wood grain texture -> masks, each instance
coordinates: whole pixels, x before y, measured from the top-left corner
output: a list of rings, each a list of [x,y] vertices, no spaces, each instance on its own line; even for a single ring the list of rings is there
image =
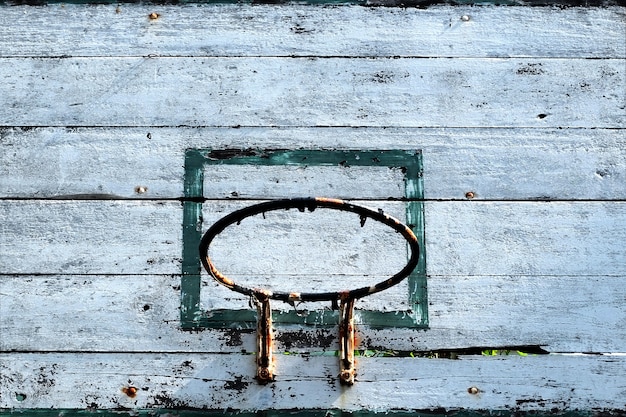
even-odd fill
[[[39,198],[63,197],[70,198],[179,198],[183,196],[184,150],[188,148],[264,148],[422,149],[425,162],[424,170],[425,194],[426,199],[465,199],[465,192],[473,191],[477,200],[626,199],[626,139],[622,130],[525,128],[516,129],[446,128],[433,129],[381,128],[173,128],[49,128],[0,128],[0,197]],[[254,174],[255,181],[241,181],[246,172],[244,167],[231,168],[231,178],[216,166],[204,172],[212,178],[205,186],[206,198],[233,198],[232,191],[245,198],[286,196],[267,178]],[[368,195],[380,187],[380,179],[376,178],[377,187],[351,188],[349,197],[395,197],[394,191]],[[293,187],[322,192],[319,182],[309,180],[303,186],[299,180]],[[139,186],[145,187],[147,192],[139,194],[134,190]],[[334,184],[341,189],[347,185]]]
[[[623,58],[626,52],[623,31],[624,12],[622,8],[556,8],[436,6],[425,9],[399,8],[368,8],[356,6],[315,7],[296,5],[281,6],[215,5],[93,5],[89,6],[52,4],[44,8],[4,7],[0,16],[0,56],[149,56],[350,56],[519,57]],[[160,19],[150,20],[148,16],[155,11]]]
[[[626,204],[622,203],[531,203],[527,204],[503,203],[465,204],[461,203],[433,204],[426,205],[427,248],[429,259],[435,266],[430,268],[430,273],[460,275],[477,273],[498,275],[507,273],[538,276],[551,275],[592,275],[596,274],[619,275],[626,269],[626,258],[622,242],[626,240],[625,230],[620,224],[626,212]]]
[[[90,354],[78,356],[70,354],[1,354],[3,379],[1,407],[26,408],[196,408],[244,410],[306,408],[339,408],[346,411],[361,409],[382,411],[397,407],[406,410],[424,410],[436,408],[444,402],[452,409],[533,410],[624,408],[626,362],[623,356],[544,356],[484,358],[467,356],[457,360],[432,359],[360,358],[356,385],[341,389],[336,378],[338,370],[337,358],[289,355],[280,355],[277,364],[277,382],[261,387],[251,377],[254,373],[254,357],[250,355],[181,354],[162,354]],[[122,391],[130,387],[137,387],[137,394],[132,399]],[[15,394],[24,394],[25,400],[18,402]],[[479,391],[475,394],[468,392],[473,386]],[[7,366],[6,359],[11,359],[13,365]],[[389,384],[393,389],[380,389]]]
[[[621,352],[626,338],[626,314],[623,308],[626,292],[622,284],[625,276],[449,276],[429,275],[430,328],[426,331],[403,329],[371,329],[362,323],[357,326],[358,348],[363,349],[421,351],[478,347],[539,346],[550,352]],[[253,331],[224,330],[181,331],[179,319],[180,277],[176,275],[136,276],[128,275],[93,275],[5,276],[0,281],[0,330],[3,336],[0,345],[1,351],[46,352],[102,352],[176,352],[235,353],[256,351]],[[277,352],[328,352],[338,350],[338,328],[301,327],[276,324],[276,341]],[[246,301],[232,293],[227,301],[216,297],[217,284],[205,276],[203,283],[203,307],[249,308]],[[357,308],[377,308],[366,298],[357,302]],[[326,304],[311,304],[299,307],[328,308]],[[277,309],[284,308],[278,303],[274,303]]]
[[[626,75],[622,59],[490,59],[342,58],[199,58],[195,57],[141,58],[96,57],[92,58],[0,58],[0,68],[8,68],[0,85],[0,93],[6,105],[0,108],[0,125],[11,126],[352,126],[421,127],[575,127],[618,128],[624,127],[626,98],[614,88],[626,84]]]
[[[442,275],[621,275],[626,268],[626,256],[623,243],[626,239],[626,204],[609,202],[529,202],[525,203],[505,202],[464,203],[460,202],[426,202],[426,251],[429,257],[428,274]],[[5,273],[86,274],[180,274],[182,208],[179,202],[93,201],[45,201],[0,201],[0,211],[5,219],[0,232],[2,253],[0,268]],[[207,225],[240,206],[242,202],[219,201],[204,203]],[[319,239],[334,239],[333,232],[320,226]],[[396,212],[402,213],[404,202],[387,203],[396,207]],[[301,245],[296,235],[290,245]],[[253,251],[263,251],[262,247],[251,247]]]
[[[4,273],[16,272],[45,273],[52,272],[66,274],[85,273],[100,273],[113,274],[180,273],[182,208],[179,202],[140,202],[98,201],[71,203],[58,201],[34,202],[21,202],[13,201],[0,204],[3,221],[0,242],[2,253],[0,257],[0,270]]]

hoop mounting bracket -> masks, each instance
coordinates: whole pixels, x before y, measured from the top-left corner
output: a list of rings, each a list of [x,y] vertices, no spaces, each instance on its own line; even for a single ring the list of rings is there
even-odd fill
[[[268,293],[264,291],[259,291],[253,296],[257,309],[257,369],[256,378],[260,384],[266,384],[274,380],[275,376],[274,368],[273,353],[272,322],[271,308]]]
[[[354,358],[355,336],[353,314],[355,298],[342,299],[340,305],[339,341],[340,347],[339,353],[340,355],[340,375],[339,373],[340,382],[345,385],[351,385],[355,383],[356,371]]]
[[[356,379],[356,372],[354,356],[355,341],[354,314],[354,304],[357,299],[385,290],[397,284],[410,275],[418,263],[420,248],[416,237],[410,228],[381,210],[377,211],[341,200],[317,197],[318,198],[301,198],[269,201],[244,208],[231,213],[219,220],[209,228],[202,238],[200,244],[200,256],[204,267],[214,279],[231,290],[252,297],[257,306],[257,367],[256,378],[261,385],[275,380],[275,365],[273,355],[271,298],[292,304],[296,301],[307,302],[331,301],[334,305],[340,300],[339,310],[340,316],[339,328],[340,358],[340,382],[344,385],[353,385]],[[362,227],[366,218],[371,218],[390,227],[403,236],[409,245],[411,256],[403,269],[386,280],[373,285],[350,290],[332,292],[312,293],[283,292],[249,288],[238,284],[220,272],[214,265],[208,254],[209,247],[214,238],[230,225],[238,223],[244,218],[274,210],[287,209],[295,208],[302,212],[306,210],[311,212],[318,208],[324,208],[352,212],[358,215]]]

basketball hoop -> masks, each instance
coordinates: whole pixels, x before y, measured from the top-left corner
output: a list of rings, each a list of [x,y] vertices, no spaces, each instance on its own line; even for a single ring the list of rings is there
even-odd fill
[[[410,228],[381,210],[377,211],[341,200],[317,197],[274,200],[246,207],[231,213],[214,223],[203,236],[200,243],[200,256],[203,266],[216,281],[232,290],[251,297],[257,305],[257,378],[260,383],[264,384],[274,379],[274,365],[272,359],[272,325],[270,299],[291,303],[298,302],[340,301],[340,379],[343,384],[352,385],[355,379],[353,310],[355,300],[387,289],[397,284],[410,275],[417,265],[419,258],[419,245],[416,237]],[[287,292],[247,287],[238,284],[223,274],[216,268],[208,254],[210,244],[226,227],[239,222],[245,218],[275,210],[286,210],[296,208],[301,212],[312,212],[319,208],[351,212],[359,215],[361,227],[368,218],[383,223],[402,235],[409,245],[411,254],[407,263],[402,270],[385,280],[371,286],[366,286],[351,290],[313,293],[307,292]]]

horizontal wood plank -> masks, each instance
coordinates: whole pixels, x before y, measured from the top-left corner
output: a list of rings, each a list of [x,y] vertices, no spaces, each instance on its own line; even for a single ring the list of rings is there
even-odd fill
[[[626,202],[425,202],[427,268],[430,275],[527,275],[532,276],[555,275],[621,275],[626,268],[625,248],[622,242],[626,241]],[[182,249],[182,206],[177,202],[99,201],[44,201],[0,201],[0,212],[5,220],[0,231],[0,269],[3,273],[50,274],[179,274]],[[254,202],[219,201],[204,203],[205,228],[231,211]],[[399,218],[404,211],[404,202],[385,202],[386,212]],[[320,240],[332,245],[333,229],[319,231]],[[293,246],[298,247],[298,237],[294,236]]]
[[[622,306],[626,297],[625,276],[608,277],[594,276],[433,276],[428,277],[430,328],[426,331],[403,329],[371,329],[359,319],[358,308],[377,308],[375,296],[357,301],[358,348],[403,351],[424,351],[478,347],[539,346],[550,352],[623,352],[626,339],[626,314]],[[256,350],[253,330],[234,330],[180,331],[180,276],[71,275],[67,276],[0,276],[0,330],[3,336],[0,342],[0,351],[53,352],[177,352],[182,351],[223,353],[252,352]],[[331,352],[338,349],[338,328],[304,327],[277,324],[275,339],[277,352]],[[229,299],[221,299],[217,284],[206,277],[203,284],[203,308],[250,308],[245,300],[230,291]],[[325,303],[308,303],[298,308],[320,309],[330,307]],[[276,309],[282,309],[281,303],[273,303]]]
[[[0,269],[1,273],[21,272],[74,274],[79,273],[132,274],[179,273],[181,262],[182,207],[179,202],[119,202],[114,201],[66,202],[61,201],[31,202],[13,201],[0,203],[0,211],[3,221],[0,233]]]
[[[0,56],[145,56],[149,55],[198,56],[407,56],[486,57],[533,56],[546,57],[624,57],[623,8],[515,8],[434,6],[427,9],[368,8],[351,6],[333,7],[289,6],[205,5],[92,5],[86,8],[80,5],[54,4],[44,8],[20,7],[3,7],[0,17]],[[158,19],[149,20],[150,13],[158,13]]]
[[[428,255],[428,268],[431,273],[457,275],[490,274],[499,275],[504,273],[536,276],[553,275],[620,275],[626,268],[626,253],[622,243],[626,241],[626,229],[622,224],[626,216],[626,202],[608,203],[486,203],[466,204],[461,202],[426,204],[426,248]]]
[[[237,148],[278,149],[303,147],[309,149],[421,149],[423,153],[425,193],[426,199],[465,199],[465,193],[472,191],[476,200],[562,199],[626,199],[626,141],[623,130],[597,129],[479,129],[283,128],[149,128],[8,128],[0,129],[0,138],[4,151],[0,155],[0,197],[39,198],[61,197],[70,198],[179,198],[183,196],[184,154],[186,148]],[[265,178],[257,172],[247,174],[256,181],[239,181],[246,176],[246,167],[231,167],[229,172],[213,165],[205,170],[206,180],[205,198],[234,198],[233,192],[243,198],[261,198],[287,196],[276,192],[276,184],[271,175]],[[360,198],[397,196],[387,183],[382,186],[379,178],[373,178],[375,187],[356,186],[344,190],[345,183],[332,185],[341,189],[341,197]],[[319,188],[321,182],[313,178],[304,185],[307,192],[330,192],[330,188]],[[300,191],[302,181],[295,178],[293,188]]]
[[[573,127],[623,128],[626,121],[624,97],[614,87],[626,84],[623,59],[451,59],[387,58],[363,59],[327,58],[200,58],[196,57],[146,58],[95,57],[91,58],[0,58],[0,68],[6,68],[0,90],[5,105],[0,108],[0,126],[373,126],[390,127]]]
[[[624,356],[541,356],[488,358],[465,356],[458,360],[416,358],[401,360],[394,358],[359,358],[357,384],[348,388],[340,387],[336,377],[338,370],[337,358],[289,355],[280,355],[277,359],[277,381],[261,387],[254,380],[254,357],[250,355],[181,354],[94,354],[77,356],[72,354],[2,354],[0,364],[3,377],[0,381],[0,407],[22,408],[89,408],[93,409],[132,408],[194,408],[248,410],[267,409],[328,409],[385,411],[389,409],[422,410],[442,408],[468,409],[564,411],[574,409],[589,409],[624,408],[626,361]]]

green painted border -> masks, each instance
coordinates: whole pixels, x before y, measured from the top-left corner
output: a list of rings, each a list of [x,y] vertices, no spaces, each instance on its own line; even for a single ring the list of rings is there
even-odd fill
[[[496,410],[439,409],[431,410],[399,410],[377,411],[362,410],[356,411],[344,411],[337,409],[285,409],[252,411],[195,409],[145,409],[121,410],[109,409],[102,410],[94,409],[0,409],[0,417],[96,417],[210,417],[227,416],[250,417],[377,417],[385,416],[398,417],[508,417],[512,416],[553,417],[590,417],[623,416],[626,410],[608,409],[580,410],[531,410],[525,411],[516,409]]]
[[[184,198],[183,203],[183,254],[181,288],[181,325],[182,329],[223,328],[256,328],[256,310],[220,310],[202,311],[200,307],[201,279],[201,266],[198,254],[199,243],[202,235],[202,215],[204,172],[205,166],[218,165],[253,165],[272,166],[295,165],[318,166],[377,166],[403,169],[405,183],[406,221],[418,238],[421,250],[418,266],[408,278],[410,311],[398,311],[382,312],[363,310],[358,311],[361,322],[375,328],[394,327],[427,328],[428,324],[424,214],[422,153],[418,150],[232,150],[188,149],[185,154]],[[312,312],[305,317],[297,315],[295,311],[273,313],[274,323],[326,326],[335,326],[339,318],[336,311],[320,310]]]

